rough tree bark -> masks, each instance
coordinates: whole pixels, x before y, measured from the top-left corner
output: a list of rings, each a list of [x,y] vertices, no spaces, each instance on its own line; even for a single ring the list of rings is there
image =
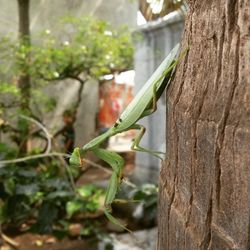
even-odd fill
[[[178,67],[175,77],[167,93],[167,153],[165,165],[162,167],[159,182],[160,187],[159,202],[159,227],[158,250],[233,249],[248,250],[250,246],[250,122],[250,0],[193,0],[189,2],[190,11],[186,21],[182,44],[183,49],[190,43],[190,49],[185,58]]]

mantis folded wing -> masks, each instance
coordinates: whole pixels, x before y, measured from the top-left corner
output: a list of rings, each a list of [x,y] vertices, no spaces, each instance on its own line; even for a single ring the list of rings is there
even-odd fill
[[[112,127],[105,133],[95,138],[81,148],[75,148],[70,159],[70,164],[77,165],[82,165],[82,158],[87,151],[92,151],[95,155],[109,164],[113,170],[106,193],[104,207],[104,213],[109,220],[114,223],[129,231],[120,221],[111,215],[112,210],[111,207],[112,203],[115,202],[115,198],[122,181],[122,173],[124,165],[124,161],[122,157],[116,153],[100,148],[100,145],[108,138],[117,134],[131,129],[135,129],[140,131],[138,135],[135,139],[131,147],[134,150],[145,152],[149,153],[157,157],[160,157],[161,152],[146,149],[139,146],[140,141],[146,129],[141,125],[136,123],[138,120],[153,113],[157,108],[157,100],[159,99],[163,92],[169,84],[175,68],[181,57],[180,55],[178,59],[179,51],[179,44],[177,44],[166,58],[157,69],[139,92],[127,107]]]

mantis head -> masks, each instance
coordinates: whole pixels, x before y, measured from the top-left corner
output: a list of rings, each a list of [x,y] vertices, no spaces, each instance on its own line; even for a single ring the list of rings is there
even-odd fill
[[[85,152],[84,151],[84,150],[78,147],[76,147],[71,155],[70,159],[69,160],[70,165],[74,166],[78,166],[83,167],[84,165],[83,156]]]

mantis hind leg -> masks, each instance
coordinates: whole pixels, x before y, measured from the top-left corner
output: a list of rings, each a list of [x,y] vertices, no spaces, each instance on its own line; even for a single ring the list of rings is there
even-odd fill
[[[141,147],[139,144],[146,130],[147,129],[143,126],[139,124],[134,124],[136,125],[131,126],[131,129],[141,130],[140,131],[138,135],[134,140],[133,145],[132,143],[131,149],[134,150],[142,152],[146,152],[155,156],[162,160],[164,159],[160,156],[164,154],[166,154],[160,151],[155,151]]]
[[[104,213],[107,218],[113,223],[121,227],[125,230],[129,232],[130,233],[132,233],[132,231],[131,231],[123,224],[117,219],[113,216],[111,215],[110,211],[109,211],[106,209],[104,209]]]

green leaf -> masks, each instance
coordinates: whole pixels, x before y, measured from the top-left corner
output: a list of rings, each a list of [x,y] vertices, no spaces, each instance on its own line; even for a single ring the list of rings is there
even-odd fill
[[[44,198],[44,193],[42,192],[36,192],[36,193],[31,196],[30,195],[30,200],[31,204],[35,203],[39,201],[42,201]]]
[[[4,143],[0,143],[0,160],[5,159],[10,159],[14,156],[15,156],[17,150],[15,148],[11,147],[8,145]]]
[[[92,184],[87,184],[89,185],[84,185],[78,188],[77,187],[77,192],[84,198],[90,197],[93,193],[93,192],[97,190],[96,186]]]
[[[44,187],[49,188],[58,189],[56,190],[68,189],[69,187],[69,183],[65,179],[57,177],[53,177],[55,178],[49,178],[51,179],[44,180],[43,185]]]
[[[29,178],[33,178],[37,176],[37,172],[34,170],[31,169],[27,170],[21,169],[19,170],[18,170],[16,174],[21,177]]]
[[[3,94],[11,94],[15,96],[19,96],[20,92],[17,86],[15,85],[14,84],[1,82],[0,85],[0,93]]]
[[[94,212],[100,207],[100,203],[99,205],[98,201],[92,200],[93,201],[89,201],[86,205],[86,210],[88,210],[90,212]]]
[[[52,192],[48,195],[47,196],[46,198],[49,200],[51,200],[61,198],[69,198],[73,196],[74,194],[73,192],[67,191],[54,191],[56,192]]]
[[[86,228],[82,228],[80,233],[81,233],[82,236],[90,236],[92,234],[92,230],[88,227],[84,227]]]
[[[16,194],[21,195],[31,196],[32,195],[38,192],[39,190],[38,184],[36,183],[32,183],[34,184],[27,184],[25,185],[17,184],[15,190],[16,188]]]
[[[13,195],[15,190],[15,182],[13,177],[11,178],[10,176],[10,178],[4,181],[4,186],[5,190],[9,195]]]
[[[66,207],[67,217],[69,218],[73,217],[71,216],[77,212],[81,211],[84,206],[84,205],[83,201],[79,200],[72,200],[74,201],[69,201],[66,203]]]

